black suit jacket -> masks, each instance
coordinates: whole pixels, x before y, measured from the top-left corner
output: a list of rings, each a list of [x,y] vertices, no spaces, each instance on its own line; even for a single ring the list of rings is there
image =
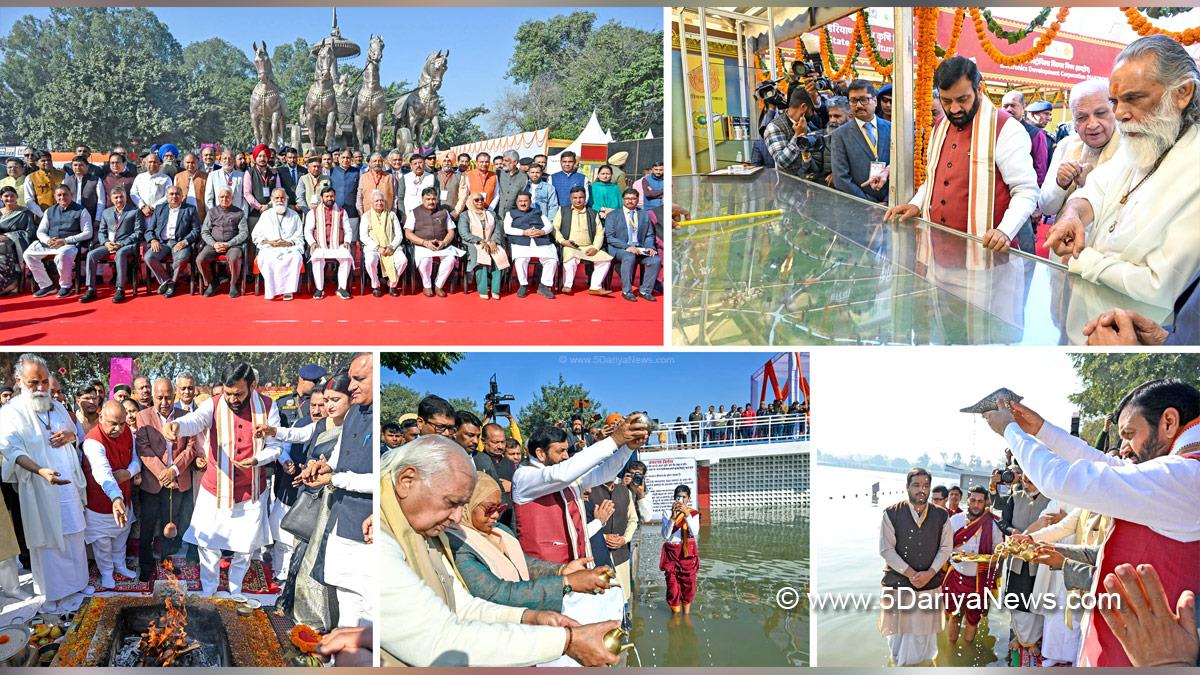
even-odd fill
[[[201,227],[195,207],[185,202],[181,204],[177,220],[174,241],[185,241],[190,245],[194,244],[200,240],[201,234]],[[155,208],[153,224],[146,228],[146,241],[159,240],[161,244],[166,242],[166,230],[168,222],[170,208],[168,203],[164,203]]]
[[[303,176],[307,173],[306,169],[302,166],[298,165],[295,170],[297,173],[294,179],[291,173],[292,170],[286,164],[282,164],[275,169],[279,177],[280,185],[285,191],[288,197],[288,205],[296,205],[296,190],[299,178]]]

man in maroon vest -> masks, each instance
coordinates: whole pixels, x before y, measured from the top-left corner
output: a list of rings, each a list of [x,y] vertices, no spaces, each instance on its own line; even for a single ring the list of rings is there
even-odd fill
[[[883,514],[880,538],[880,553],[885,562],[881,600],[891,598],[895,603],[881,602],[880,632],[887,638],[894,666],[903,666],[924,664],[931,665],[937,654],[937,640],[942,628],[942,614],[936,603],[929,610],[925,602],[940,601],[943,566],[949,561],[953,547],[953,536],[947,511],[928,502],[931,486],[931,476],[925,468],[913,468],[906,476],[907,499],[886,508]],[[904,605],[915,602],[918,597],[922,597],[921,604]]]
[[[909,203],[890,207],[883,218],[902,220],[916,216],[980,238],[987,249],[1001,253],[1013,245],[1030,252],[1035,250],[1029,223],[1040,194],[1030,152],[1030,138],[1023,126],[1006,112],[995,107],[984,92],[978,67],[969,59],[956,55],[947,59],[936,69],[934,78],[946,117],[933,131],[929,140],[926,179]],[[963,268],[968,243],[955,241],[956,246],[935,246],[934,259],[943,265]],[[943,238],[934,243],[950,242]]]
[[[1118,408],[1118,429],[1123,442],[1121,454],[1137,461],[1132,463],[1091,448],[1082,440],[1044,420],[1038,413],[1016,402],[1002,402],[1002,409],[983,415],[993,430],[1005,437],[1024,472],[1051,498],[1112,517],[1113,523],[1102,544],[1092,594],[1113,592],[1118,567],[1153,566],[1168,604],[1178,603],[1178,614],[1195,613],[1195,606],[1188,608],[1184,597],[1200,593],[1200,519],[1196,514],[1195,496],[1200,493],[1200,389],[1179,380],[1165,379],[1144,383],[1125,396]],[[1081,651],[1076,666],[1120,666],[1167,665],[1133,661],[1122,643],[1129,638],[1123,625],[1119,630],[1089,611],[1084,618]],[[1194,619],[1191,624],[1190,666],[1196,663]],[[1175,616],[1177,625],[1186,625],[1187,618]]]
[[[126,566],[126,543],[135,516],[132,510],[131,496],[133,487],[140,484],[141,465],[133,447],[133,435],[126,424],[126,413],[120,402],[111,399],[102,408],[97,425],[88,432],[83,443],[83,468],[86,483],[85,542],[91,545],[100,575],[100,584],[103,589],[113,589],[116,585],[114,571],[128,580],[135,578],[137,574]]]
[[[255,392],[256,376],[253,368],[244,361],[228,366],[221,379],[222,393],[201,403],[196,410],[163,426],[162,432],[167,441],[207,433],[206,468],[196,500],[189,529],[183,539],[199,548],[202,594],[209,597],[217,591],[222,550],[232,551],[228,576],[230,594],[239,594],[253,554],[272,543],[268,518],[270,493],[263,467],[280,456],[283,445],[273,437],[257,438],[253,430],[261,425],[280,427],[278,410],[271,399]]]
[[[570,456],[566,431],[553,427],[539,431],[528,441],[529,459],[514,472],[512,495],[519,529],[518,538],[526,554],[545,560],[565,564],[577,559],[591,557],[581,491],[615,480],[634,450],[644,445],[648,436],[648,428],[643,418],[636,416],[619,424],[610,436]]]

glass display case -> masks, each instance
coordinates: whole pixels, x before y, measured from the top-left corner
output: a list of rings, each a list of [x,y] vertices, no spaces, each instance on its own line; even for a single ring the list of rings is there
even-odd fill
[[[674,201],[698,218],[782,209],[779,216],[678,228],[672,234],[673,298],[672,338],[675,345],[786,345],[1083,344],[1083,326],[1099,314],[1117,308],[1132,310],[1164,323],[1172,310],[1148,305],[1069,273],[1061,264],[1014,250],[1002,254],[986,250],[978,239],[916,218],[899,224],[883,222],[884,207],[771,170],[764,170],[752,178],[684,176],[674,178]]]

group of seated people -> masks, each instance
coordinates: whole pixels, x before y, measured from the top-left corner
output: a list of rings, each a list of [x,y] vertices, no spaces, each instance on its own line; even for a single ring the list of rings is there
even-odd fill
[[[165,297],[175,296],[181,283],[198,283],[205,297],[217,294],[226,267],[231,298],[241,295],[246,277],[261,279],[265,299],[294,299],[306,268],[311,274],[313,299],[325,297],[326,264],[337,263],[337,297],[350,299],[352,271],[360,270],[360,289],[369,284],[373,297],[398,296],[419,284],[422,295],[444,297],[457,269],[463,293],[473,281],[481,299],[499,299],[504,282],[515,276],[517,296],[573,294],[581,264],[590,269],[589,294],[607,297],[615,259],[624,299],[654,301],[661,263],[662,161],[655,161],[636,182],[608,163],[599,168],[593,181],[578,170],[574,152],[564,151],[557,157],[563,170],[544,177],[545,161],[522,160],[511,150],[493,167],[489,153],[431,156],[374,153],[365,166],[355,166],[352,152],[321,153],[301,161],[294,149],[284,147],[281,158],[265,144],[247,154],[224,150],[218,164],[212,148],[183,155],[180,167],[173,164],[179,150],[169,145],[145,154],[134,167],[119,148],[110,153],[108,166],[99,169],[88,163],[90,151],[73,158],[69,173],[54,168],[48,151],[37,153],[36,168],[26,175],[14,157],[0,187],[0,294],[18,294],[27,268],[35,297],[65,297],[82,286],[81,303],[96,301],[103,267],[113,265],[113,302],[121,304],[131,283],[136,291],[140,279]],[[535,287],[528,268],[535,258],[541,270]],[[641,282],[634,282],[636,268],[641,267]]]

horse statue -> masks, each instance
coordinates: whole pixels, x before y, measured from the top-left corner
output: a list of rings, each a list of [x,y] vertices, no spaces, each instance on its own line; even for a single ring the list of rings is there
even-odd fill
[[[396,102],[393,110],[396,145],[404,154],[420,147],[435,147],[440,128],[439,117],[439,98],[438,94],[447,66],[448,50],[431,53],[427,58],[421,73],[416,89],[402,95]],[[421,143],[421,134],[427,122],[429,124],[430,134],[427,142]]]
[[[308,90],[301,112],[301,125],[307,131],[313,146],[327,148],[332,146],[336,138],[338,109],[334,84],[335,80],[335,59],[332,41],[325,40],[317,55],[314,81]],[[319,132],[323,127],[324,136]]]
[[[257,42],[251,44],[255,54],[254,62],[258,76],[258,80],[252,92],[250,100],[250,116],[255,144],[282,145],[284,138],[284,126],[288,115],[286,105],[286,101],[274,79],[270,58],[264,41],[260,46]]]
[[[387,108],[384,91],[380,84],[379,67],[384,46],[381,36],[372,34],[367,53],[367,62],[363,72],[361,85],[354,102],[352,118],[355,138],[365,154],[369,155],[373,149],[381,147],[385,113]]]

